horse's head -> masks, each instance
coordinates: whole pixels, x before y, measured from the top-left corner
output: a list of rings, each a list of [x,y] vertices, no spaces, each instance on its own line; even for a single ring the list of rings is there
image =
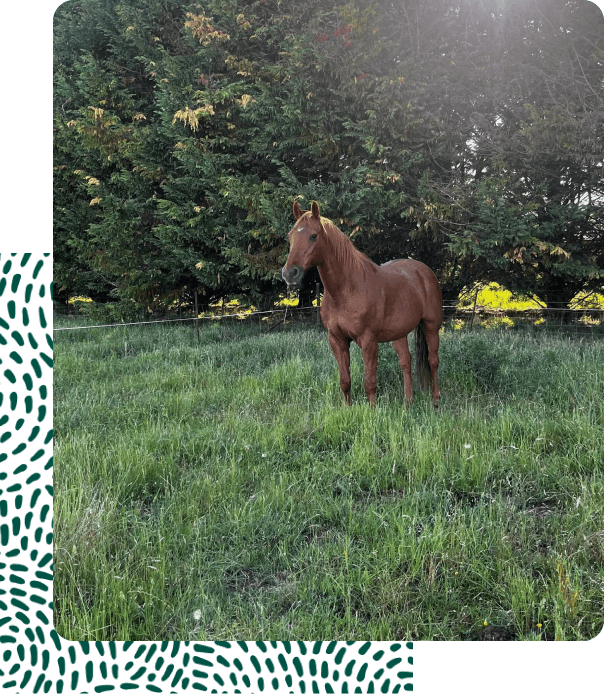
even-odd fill
[[[282,270],[282,276],[290,289],[299,289],[305,270],[321,262],[327,241],[327,236],[322,224],[319,207],[317,203],[313,201],[309,212],[303,212],[296,200],[293,206],[293,212],[296,222],[288,235],[290,250],[287,261]]]

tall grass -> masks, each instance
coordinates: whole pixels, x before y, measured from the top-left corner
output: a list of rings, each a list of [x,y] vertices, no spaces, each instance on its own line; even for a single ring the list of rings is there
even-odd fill
[[[441,338],[441,409],[433,412],[427,394],[419,393],[411,410],[404,407],[403,378],[392,346],[380,346],[377,408],[371,412],[365,399],[361,351],[352,346],[353,407],[342,405],[337,367],[323,330],[290,324],[284,332],[261,335],[258,327],[224,323],[204,327],[199,346],[192,326],[147,326],[57,333],[55,344],[55,627],[64,638],[76,640],[389,639],[484,639],[486,622],[516,639],[590,639],[602,629],[604,570],[604,358],[601,343],[507,331],[446,332]]]

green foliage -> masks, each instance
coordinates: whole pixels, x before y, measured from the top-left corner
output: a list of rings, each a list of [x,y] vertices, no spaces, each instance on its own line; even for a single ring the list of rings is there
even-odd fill
[[[145,319],[145,313],[143,308],[132,299],[121,299],[121,300],[104,303],[98,302],[78,302],[78,310],[81,315],[91,320],[95,323],[128,323],[141,321]]]
[[[477,280],[496,280],[515,289],[532,290],[549,303],[555,294],[601,285],[604,263],[601,162],[602,52],[598,36],[602,20],[587,7],[562,0],[536,0],[499,4],[429,0],[414,7],[377,0],[328,7],[319,0],[208,0],[203,6],[183,0],[116,3],[111,0],[84,0],[60,6],[55,16],[55,261],[58,292],[134,300],[144,306],[154,306],[197,289],[208,298],[243,292],[255,298],[272,292],[287,252],[285,237],[291,225],[291,205],[297,195],[304,205],[312,199],[377,262],[410,255],[428,263],[440,278],[446,299]]]

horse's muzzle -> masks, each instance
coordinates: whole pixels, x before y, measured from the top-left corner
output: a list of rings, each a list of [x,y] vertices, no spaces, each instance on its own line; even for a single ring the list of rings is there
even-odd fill
[[[304,272],[303,268],[294,265],[287,269],[283,266],[282,273],[282,277],[287,284],[289,289],[296,289],[300,287],[302,279]]]

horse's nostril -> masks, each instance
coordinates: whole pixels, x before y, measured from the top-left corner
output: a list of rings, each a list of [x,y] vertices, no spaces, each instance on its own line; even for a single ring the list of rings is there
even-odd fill
[[[288,284],[293,285],[298,284],[304,272],[303,268],[299,266],[293,266],[287,269],[284,267],[282,270],[282,277]]]

